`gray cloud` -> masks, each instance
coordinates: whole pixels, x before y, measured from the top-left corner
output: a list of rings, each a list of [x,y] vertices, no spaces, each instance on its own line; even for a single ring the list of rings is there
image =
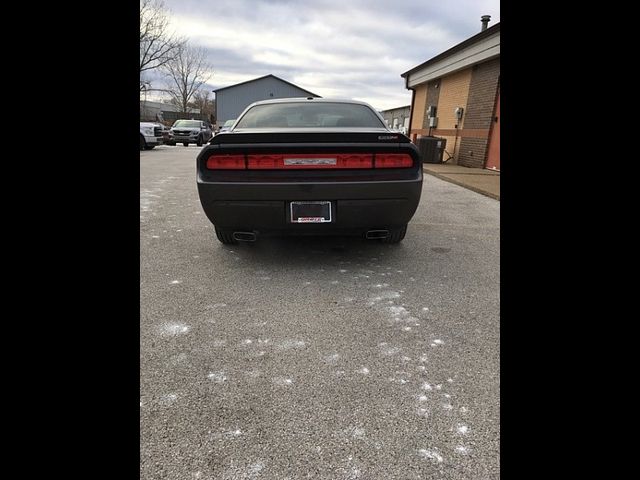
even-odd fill
[[[432,0],[405,0],[401,2],[378,0],[218,0],[210,3],[202,0],[165,0],[166,6],[171,10],[173,23],[179,33],[187,36],[192,45],[205,48],[209,61],[214,65],[214,73],[208,84],[213,89],[258,77],[271,73],[324,97],[356,98],[368,102],[380,110],[410,104],[411,94],[406,88],[400,74],[436,55],[480,31],[480,15],[492,15],[490,26],[500,21],[499,0],[454,0],[447,2],[436,2]],[[160,81],[157,72],[151,80],[155,84]]]

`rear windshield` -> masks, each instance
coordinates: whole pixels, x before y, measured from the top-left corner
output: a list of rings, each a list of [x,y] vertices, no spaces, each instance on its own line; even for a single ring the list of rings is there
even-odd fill
[[[200,127],[201,123],[199,121],[187,120],[178,120],[174,123],[173,127],[192,128],[196,127]]]
[[[324,128],[347,127],[372,128],[385,128],[385,126],[372,109],[364,105],[343,103],[315,103],[311,102],[305,103],[282,103],[258,105],[251,108],[236,124],[235,129],[250,128]]]

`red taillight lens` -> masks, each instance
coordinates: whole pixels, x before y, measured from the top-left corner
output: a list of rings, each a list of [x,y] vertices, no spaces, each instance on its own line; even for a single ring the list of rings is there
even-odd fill
[[[244,155],[213,154],[207,160],[207,168],[211,170],[243,170],[247,168],[252,170],[315,169],[369,169],[374,167],[373,154],[367,154],[355,153],[351,154],[339,153],[337,154],[257,154],[247,155],[246,165]],[[407,168],[413,166],[413,158],[407,154],[375,154],[375,168]]]
[[[282,168],[283,162],[283,155],[248,155],[247,161],[247,165],[248,169],[275,169]]]
[[[212,170],[216,170],[225,169],[223,170],[232,169],[234,170],[239,169],[245,169],[245,160],[244,155],[211,155],[207,160],[207,168]]]
[[[373,154],[261,154],[259,155],[248,155],[248,169],[357,169],[372,168],[373,164]]]
[[[376,154],[375,165],[376,168],[405,168],[413,166],[413,160],[411,156],[407,154]]]

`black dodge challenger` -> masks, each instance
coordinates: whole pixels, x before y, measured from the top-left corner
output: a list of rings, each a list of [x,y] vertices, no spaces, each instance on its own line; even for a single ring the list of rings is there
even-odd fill
[[[358,235],[388,243],[398,243],[404,238],[408,223],[417,209],[422,189],[422,162],[417,148],[405,135],[388,130],[381,116],[369,105],[359,101],[310,98],[289,98],[256,102],[246,108],[230,131],[216,135],[197,157],[197,186],[203,209],[215,228],[217,237],[223,244],[233,244],[239,241],[255,241],[258,235]]]

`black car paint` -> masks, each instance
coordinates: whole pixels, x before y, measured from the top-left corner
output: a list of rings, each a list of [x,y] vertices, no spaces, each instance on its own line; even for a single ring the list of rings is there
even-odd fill
[[[261,234],[360,234],[372,229],[387,229],[400,228],[408,223],[417,209],[422,189],[422,163],[417,147],[404,135],[378,129],[369,132],[347,131],[307,132],[277,131],[264,131],[227,132],[216,135],[197,157],[197,185],[202,206],[208,218],[216,227],[231,231],[255,231]],[[213,153],[245,154],[250,153],[329,153],[348,152],[387,153],[408,153],[415,160],[412,168],[335,170],[209,170],[206,166],[207,158]],[[291,223],[287,206],[290,201],[327,200],[332,202],[333,222],[320,224],[303,224]]]

